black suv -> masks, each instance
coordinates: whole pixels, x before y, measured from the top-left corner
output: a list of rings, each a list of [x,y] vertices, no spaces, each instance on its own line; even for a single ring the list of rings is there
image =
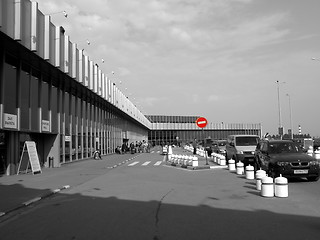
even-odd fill
[[[318,181],[320,174],[320,166],[318,160],[306,154],[300,146],[296,143],[290,140],[261,140],[258,144],[254,156],[256,165],[267,172],[268,175],[272,177],[276,177],[280,175],[280,174],[285,177],[306,177],[310,181]]]

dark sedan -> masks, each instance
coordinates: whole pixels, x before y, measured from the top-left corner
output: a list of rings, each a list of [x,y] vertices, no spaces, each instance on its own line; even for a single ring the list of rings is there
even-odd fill
[[[274,177],[280,176],[280,174],[285,177],[291,178],[292,177],[296,178],[299,177],[306,177],[310,181],[318,181],[320,174],[320,169],[319,162],[314,158],[306,154],[303,150],[298,144],[293,142],[289,140],[264,140],[259,143],[255,152],[255,161],[259,169],[259,167],[267,172],[269,176]]]

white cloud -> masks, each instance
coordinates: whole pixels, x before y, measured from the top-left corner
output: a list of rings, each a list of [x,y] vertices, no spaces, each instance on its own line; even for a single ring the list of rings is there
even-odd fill
[[[282,9],[276,4],[268,4],[269,10],[261,8],[264,1],[242,0],[111,0],[38,0],[40,9],[45,13],[66,10],[70,16],[66,19],[58,14],[51,18],[55,24],[64,26],[70,38],[84,48],[91,59],[105,59],[105,63],[99,65],[105,73],[115,71],[117,75],[135,96],[139,96],[141,104],[153,111],[156,105],[158,112],[166,112],[165,102],[175,102],[177,108],[187,114],[190,109],[185,109],[185,103],[192,103],[200,112],[204,102],[214,103],[223,100],[226,107],[233,108],[235,100],[243,98],[244,102],[251,103],[251,98],[261,95],[266,100],[258,99],[266,105],[277,106],[272,96],[267,103],[268,96],[274,94],[273,82],[277,78],[292,79],[297,89],[301,89],[302,79],[317,78],[316,66],[311,72],[309,63],[301,64],[299,51],[303,51],[305,56],[310,55],[309,59],[317,54],[319,36],[305,30],[302,35],[295,26],[301,23],[297,17],[293,22],[295,8],[295,4],[290,4]],[[314,31],[319,15],[313,16],[314,28],[310,24],[306,29]],[[271,112],[253,115],[258,120],[264,114],[269,116]],[[90,39],[91,46],[85,45],[85,39]],[[272,108],[273,118],[277,119],[276,112]],[[228,111],[222,115],[228,118]],[[220,121],[229,122],[227,118]]]

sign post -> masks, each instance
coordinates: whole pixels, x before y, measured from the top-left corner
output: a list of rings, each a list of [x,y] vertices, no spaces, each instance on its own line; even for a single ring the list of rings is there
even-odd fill
[[[26,141],[24,144],[22,153],[20,159],[17,175],[18,174],[22,171],[28,172],[29,166],[31,166],[31,170],[33,174],[42,173],[41,168],[38,156],[36,147],[36,143],[33,141]]]
[[[208,122],[207,119],[203,117],[199,117],[196,121],[196,125],[200,128],[202,128],[202,129],[203,143],[204,141],[204,126],[205,128]],[[210,165],[208,163],[207,154],[205,150],[206,165]]]

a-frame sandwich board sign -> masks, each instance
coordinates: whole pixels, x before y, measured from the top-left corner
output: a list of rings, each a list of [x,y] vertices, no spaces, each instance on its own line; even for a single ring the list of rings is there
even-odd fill
[[[33,174],[35,174],[42,173],[40,164],[38,156],[36,147],[36,143],[33,141],[26,141],[24,144],[22,153],[21,154],[19,165],[17,173],[18,174],[21,172],[27,173],[30,167]]]

